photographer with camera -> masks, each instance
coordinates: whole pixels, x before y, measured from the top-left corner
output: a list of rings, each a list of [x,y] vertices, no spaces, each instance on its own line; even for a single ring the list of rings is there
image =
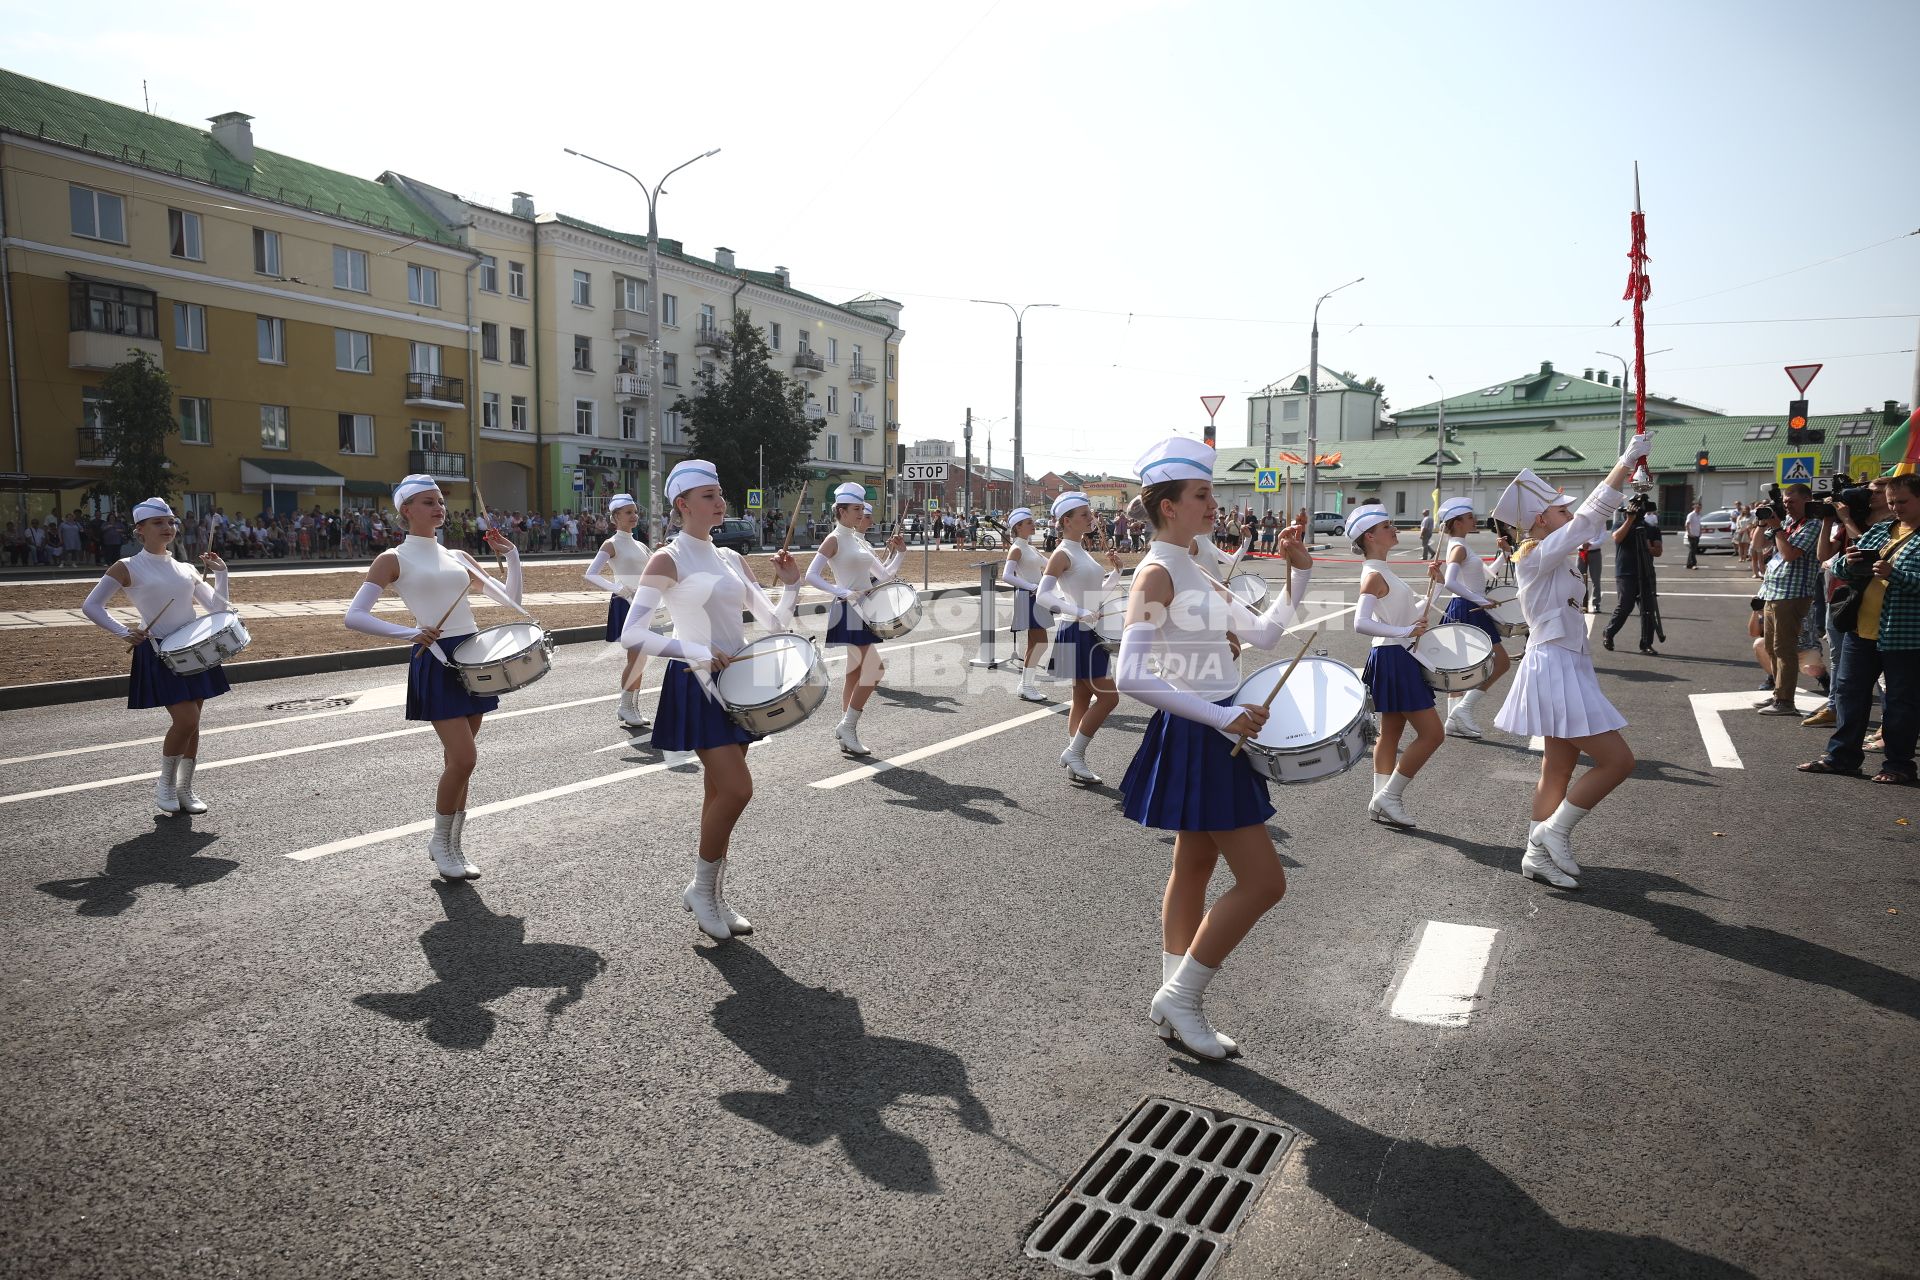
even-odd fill
[[[1758,594],[1764,603],[1763,623],[1767,649],[1773,660],[1774,685],[1770,697],[1755,705],[1761,715],[1798,716],[1794,700],[1798,679],[1799,637],[1814,599],[1820,568],[1816,555],[1821,528],[1819,518],[1809,518],[1810,485],[1794,484],[1776,497],[1776,504],[1763,504],[1756,508],[1758,544],[1772,547]]]
[[[1648,656],[1659,656],[1653,647],[1656,631],[1660,630],[1654,565],[1653,561],[1662,555],[1663,546],[1650,495],[1640,494],[1628,500],[1624,507],[1620,523],[1611,536],[1616,546],[1615,583],[1617,604],[1603,635],[1603,646],[1610,651],[1614,649],[1614,638],[1637,606],[1641,615],[1640,652]]]
[[[1861,487],[1848,487],[1837,492],[1833,504],[1836,517],[1824,520],[1815,556],[1823,566],[1844,553],[1870,528],[1891,515],[1886,496],[1886,477],[1875,477]],[[1831,688],[1837,684],[1844,651],[1842,640],[1845,633],[1836,619],[1835,603],[1852,589],[1835,573],[1826,578],[1820,630],[1828,645],[1830,678],[1826,703],[1801,722],[1806,727],[1835,727],[1836,711]]]
[[[1920,478],[1910,474],[1890,477],[1884,485],[1892,516],[1868,529],[1855,545],[1831,561],[1829,568],[1850,589],[1835,597],[1833,622],[1844,633],[1834,689],[1837,725],[1822,757],[1798,767],[1802,772],[1859,775],[1874,683],[1885,678],[1884,742],[1885,764],[1872,781],[1903,786],[1915,782],[1915,741],[1920,732],[1920,538]]]

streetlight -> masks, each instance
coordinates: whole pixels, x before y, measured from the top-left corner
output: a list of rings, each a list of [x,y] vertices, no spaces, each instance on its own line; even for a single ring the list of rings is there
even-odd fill
[[[1305,495],[1310,530],[1316,511],[1317,456],[1317,392],[1318,370],[1318,312],[1321,304],[1333,294],[1363,281],[1363,276],[1335,288],[1320,296],[1314,307],[1310,346],[1310,365],[1308,395],[1308,453],[1305,480]]]
[[[660,362],[657,202],[667,180],[681,170],[702,159],[718,154],[720,148],[715,148],[696,156],[668,171],[651,189],[633,173],[619,166],[571,148],[562,148],[569,154],[606,167],[626,176],[638,185],[647,201],[648,215],[649,300],[648,315],[649,384],[647,426],[649,520],[656,522],[656,546],[665,536],[667,522],[661,507],[662,481]]]
[[[1631,375],[1628,360],[1624,357],[1614,353],[1596,350],[1595,354],[1600,354],[1620,361],[1623,369],[1621,389],[1617,447],[1620,452],[1624,453],[1626,447],[1627,427],[1627,392],[1631,389],[1630,384]],[[1644,353],[1648,356],[1670,352],[1670,348]]]
[[[1011,303],[995,300],[971,299],[978,304],[1004,306],[1016,316],[1016,341],[1014,405],[1014,464],[1013,507],[1024,505],[1024,473],[1022,399],[1023,373],[1023,316],[1026,309],[1056,307],[1061,304],[1031,303],[1016,307]]]
[[[1434,375],[1427,375],[1428,380],[1435,382],[1436,388],[1440,393],[1438,408],[1437,441],[1435,455],[1435,490],[1433,514],[1437,524],[1439,515],[1438,506],[1443,482],[1442,478],[1445,455],[1446,434],[1444,423],[1444,403],[1446,396],[1443,386]]]

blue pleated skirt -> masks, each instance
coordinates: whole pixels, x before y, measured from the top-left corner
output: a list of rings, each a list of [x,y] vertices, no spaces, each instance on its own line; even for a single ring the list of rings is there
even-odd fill
[[[145,709],[216,697],[229,691],[229,682],[220,667],[188,676],[179,674],[166,665],[155,651],[152,644],[143,642],[133,648],[127,706],[131,709]]]
[[[610,597],[604,639],[609,642],[618,643],[632,604],[625,596],[615,593]]]
[[[436,657],[431,648],[415,648],[409,664],[405,719],[430,722],[488,713],[498,708],[498,696],[475,696],[468,691],[455,671]],[[450,656],[470,635],[442,636],[438,643],[440,650]]]
[[[1457,622],[1476,627],[1486,633],[1497,647],[1503,645],[1505,638],[1485,610],[1462,597],[1454,597],[1449,603],[1442,618],[1446,622]]]
[[[828,644],[840,644],[864,647],[882,643],[880,637],[873,633],[847,602],[835,600],[829,607],[829,623],[825,638]]]
[[[1015,636],[1032,629],[1046,630],[1046,622],[1042,613],[1036,609],[1032,593],[1022,589],[1018,589],[1014,592],[1010,630]]]
[[[1263,824],[1274,814],[1266,780],[1254,772],[1245,754],[1232,756],[1233,741],[1209,726],[1159,710],[1152,717],[1121,784],[1124,816],[1145,826],[1174,831],[1222,831]]]
[[[747,731],[734,722],[717,699],[710,695],[687,664],[677,659],[668,663],[662,682],[650,740],[652,746],[663,751],[694,751],[737,743],[748,744],[759,741],[760,737]]]
[[[1108,678],[1111,666],[1111,655],[1100,644],[1093,630],[1077,622],[1063,622],[1056,628],[1051,656],[1052,673],[1056,679],[1091,680]]]
[[[1395,643],[1372,646],[1361,678],[1371,693],[1375,710],[1381,713],[1410,713],[1435,708],[1435,692],[1425,681],[1422,667],[1407,648]]]

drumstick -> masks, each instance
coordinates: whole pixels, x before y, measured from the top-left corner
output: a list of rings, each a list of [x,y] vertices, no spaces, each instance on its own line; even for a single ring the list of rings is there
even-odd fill
[[[438,632],[458,605],[466,596],[467,592],[463,589],[431,629]],[[423,649],[427,647],[427,642],[415,641],[415,647]]]
[[[1261,704],[1262,709],[1268,709],[1277,694],[1290,677],[1294,670],[1317,638],[1321,628],[1316,627],[1295,657],[1288,665],[1280,679]],[[1249,735],[1241,735],[1230,753],[1230,758],[1238,755],[1248,740]]]
[[[793,534],[807,490],[803,484],[797,497],[794,509],[787,526],[781,548],[781,554],[789,551]]]
[[[147,623],[140,629],[146,633],[149,638],[152,634],[152,629],[165,614],[175,600],[171,596],[162,606],[151,621]],[[139,642],[129,640],[130,646]]]
[[[476,504],[479,508],[480,517],[487,520],[489,532],[493,531],[493,527],[480,485],[476,467],[475,474],[470,478],[473,486]],[[495,550],[496,568],[504,575],[505,570],[503,553]],[[483,536],[483,545],[487,542]]]

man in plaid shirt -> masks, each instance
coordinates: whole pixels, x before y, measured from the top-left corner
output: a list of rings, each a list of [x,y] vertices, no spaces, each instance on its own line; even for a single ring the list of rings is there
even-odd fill
[[[1838,724],[1822,758],[1798,766],[1803,772],[1859,775],[1873,687],[1877,679],[1885,675],[1884,735],[1886,762],[1874,782],[1910,785],[1915,779],[1915,744],[1920,731],[1920,536],[1920,475],[1893,476],[1885,489],[1894,517],[1872,526],[1854,546],[1831,562],[1830,569],[1862,593],[1855,628],[1843,636],[1844,649],[1833,691]]]
[[[1814,597],[1820,567],[1815,555],[1821,524],[1805,519],[1811,488],[1797,483],[1784,491],[1787,520],[1783,524],[1777,511],[1766,508],[1755,535],[1773,548],[1758,595],[1765,602],[1763,618],[1765,645],[1773,663],[1775,683],[1770,697],[1756,705],[1761,715],[1798,716],[1794,701],[1799,671],[1798,638]]]

